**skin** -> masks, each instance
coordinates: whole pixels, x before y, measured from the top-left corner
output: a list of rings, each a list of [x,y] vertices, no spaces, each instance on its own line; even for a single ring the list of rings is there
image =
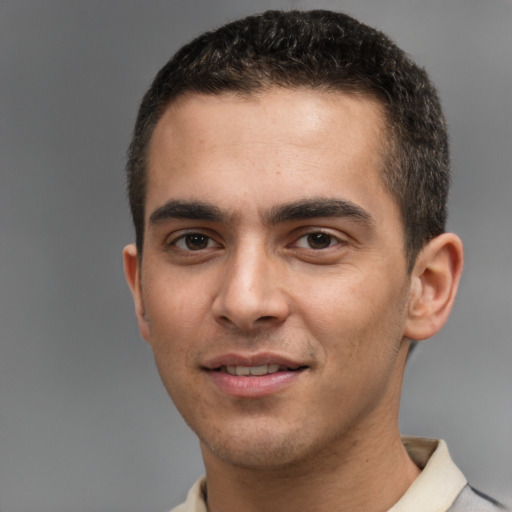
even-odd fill
[[[162,381],[179,411],[200,440],[207,475],[209,511],[386,510],[396,502],[420,472],[402,447],[398,427],[399,399],[409,339],[424,339],[438,332],[450,312],[462,267],[462,244],[454,234],[445,234],[426,245],[409,274],[404,251],[404,231],[398,208],[380,179],[384,124],[380,105],[369,97],[305,90],[271,89],[246,98],[228,93],[216,96],[188,95],[171,104],[154,130],[150,148],[143,257],[139,259],[134,244],[124,248],[126,277],[133,293],[141,335],[150,343]],[[248,362],[283,358],[301,368],[285,374],[285,384],[273,389],[234,392],[219,385],[212,367],[230,357]]]

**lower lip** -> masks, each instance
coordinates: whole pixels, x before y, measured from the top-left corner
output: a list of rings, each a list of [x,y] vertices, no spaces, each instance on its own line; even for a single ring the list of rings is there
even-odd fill
[[[271,374],[260,376],[236,376],[220,371],[207,371],[213,382],[220,391],[226,394],[234,397],[249,398],[254,398],[267,396],[273,394],[286,388],[293,384],[300,375],[302,374],[303,370],[297,370],[293,371],[281,371]]]

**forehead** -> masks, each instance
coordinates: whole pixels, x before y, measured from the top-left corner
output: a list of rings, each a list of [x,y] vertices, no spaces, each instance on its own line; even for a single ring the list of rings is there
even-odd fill
[[[195,135],[195,142],[205,144],[227,136],[234,145],[248,137],[254,141],[282,143],[294,141],[299,145],[311,145],[323,142],[327,145],[334,140],[346,147],[357,139],[366,141],[370,145],[385,139],[384,108],[379,100],[362,93],[331,92],[308,88],[294,88],[272,87],[247,94],[226,92],[214,95],[188,93],[177,98],[168,106],[158,123],[152,136],[151,145],[163,137],[166,144],[174,140],[180,144],[193,141],[187,139],[191,132]],[[350,123],[350,130],[342,129]],[[180,147],[186,151],[188,145]]]
[[[246,96],[229,93],[214,95],[189,94],[179,98],[168,107],[156,127],[151,140],[148,159],[147,218],[151,213],[151,204],[157,206],[176,195],[186,199],[199,199],[222,203],[232,192],[254,203],[264,187],[264,201],[295,201],[300,195],[318,197],[336,194],[349,194],[363,202],[371,203],[373,196],[386,193],[380,179],[385,145],[383,108],[379,102],[368,96],[306,89],[273,88]]]

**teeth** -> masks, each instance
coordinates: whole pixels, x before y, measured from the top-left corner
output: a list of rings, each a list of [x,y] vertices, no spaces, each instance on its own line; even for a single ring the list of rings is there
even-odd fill
[[[286,367],[283,367],[276,364],[269,364],[267,365],[263,365],[250,367],[242,366],[229,366],[225,367],[228,374],[232,375],[241,376],[247,376],[251,375],[256,376],[261,376],[278,372],[281,369],[286,371]]]
[[[237,366],[236,369],[236,375],[239,376],[246,376],[250,375],[250,367]]]
[[[267,373],[267,365],[263,365],[261,366],[251,367],[250,370],[250,374],[256,376],[266,375]]]

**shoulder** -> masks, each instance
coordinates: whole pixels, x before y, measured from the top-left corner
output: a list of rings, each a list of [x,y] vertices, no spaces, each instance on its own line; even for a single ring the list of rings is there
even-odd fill
[[[462,490],[450,509],[449,512],[496,512],[510,510],[492,498],[468,485],[466,485]]]

